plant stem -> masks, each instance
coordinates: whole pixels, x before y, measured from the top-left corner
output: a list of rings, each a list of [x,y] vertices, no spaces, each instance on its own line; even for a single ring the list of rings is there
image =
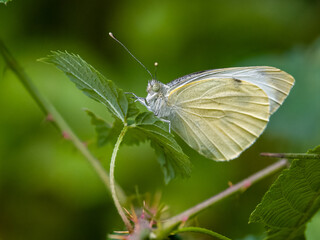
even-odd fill
[[[204,228],[196,227],[186,227],[179,229],[173,232],[173,234],[188,232],[202,233],[213,237],[216,238],[223,240],[231,240],[231,239],[220,234]]]
[[[320,154],[316,154],[298,153],[262,153],[259,155],[263,156],[277,158],[281,158],[298,159],[320,159]]]
[[[129,126],[125,125],[119,135],[116,143],[114,147],[111,159],[110,166],[110,183],[112,196],[113,200],[118,212],[124,223],[129,231],[130,232],[132,232],[132,226],[127,217],[117,197],[117,195],[115,185],[114,171],[115,167],[115,163],[118,150],[121,143],[125,134],[128,129],[128,127]]]
[[[23,69],[14,58],[5,46],[3,42],[0,39],[0,51],[8,67],[13,71],[29,93],[44,113],[44,114],[48,116],[52,116],[53,120],[54,121],[50,121],[61,133],[65,134],[79,151],[88,161],[90,163],[101,179],[109,193],[110,189],[109,177],[107,173],[101,165],[99,161],[93,156],[84,144],[76,135],[69,126],[64,119],[51,103],[42,95],[40,93],[30,79]],[[118,185],[118,194],[122,202],[124,202],[126,198],[124,193]]]
[[[238,183],[232,186],[220,193],[185,211],[167,220],[163,225],[162,231],[158,233],[162,236],[168,235],[169,233],[181,223],[189,219],[197,214],[202,211],[216,203],[234,194],[245,190],[255,183],[275,173],[281,169],[287,166],[288,162],[285,158],[279,161],[254,174]]]

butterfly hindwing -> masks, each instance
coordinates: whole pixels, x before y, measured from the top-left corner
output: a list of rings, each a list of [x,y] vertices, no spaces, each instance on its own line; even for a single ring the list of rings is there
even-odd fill
[[[221,161],[230,160],[235,158],[256,140],[266,127],[270,115],[269,106],[269,99],[267,94],[258,86],[250,82],[241,80],[236,78],[222,78],[208,77],[188,82],[176,88],[169,92],[167,105],[172,109],[169,119],[173,130],[185,141],[193,148],[206,157],[214,160]]]

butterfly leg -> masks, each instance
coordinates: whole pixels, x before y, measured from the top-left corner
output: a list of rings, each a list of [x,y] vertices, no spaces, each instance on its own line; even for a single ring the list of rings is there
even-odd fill
[[[169,127],[169,133],[171,133],[171,121],[166,119],[160,118],[158,118],[162,121],[168,123]]]
[[[143,105],[148,108],[148,104],[147,106],[145,98],[142,97],[138,97],[135,93],[129,92],[125,92],[125,94],[132,94],[134,99],[135,99],[135,102],[138,101]]]

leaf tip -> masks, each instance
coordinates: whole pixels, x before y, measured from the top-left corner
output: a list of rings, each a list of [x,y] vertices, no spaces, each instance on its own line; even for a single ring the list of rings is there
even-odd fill
[[[62,51],[58,50],[57,51],[51,50],[50,53],[52,54],[50,54],[45,57],[37,59],[36,61],[45,63],[50,64],[54,63],[53,61],[55,57],[59,56],[62,52],[63,53]]]

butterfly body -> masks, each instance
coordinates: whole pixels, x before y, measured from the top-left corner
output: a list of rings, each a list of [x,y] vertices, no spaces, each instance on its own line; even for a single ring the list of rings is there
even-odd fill
[[[169,121],[172,128],[188,145],[206,157],[218,161],[230,160],[236,158],[258,138],[264,130],[269,120],[269,118],[278,108],[282,103],[288,94],[294,82],[294,80],[292,76],[276,68],[270,67],[242,67],[238,68],[229,68],[204,71],[190,74],[175,80],[167,84],[164,84],[156,80],[152,80],[148,84],[147,90],[148,94],[146,98],[138,98],[138,100],[157,116],[162,119]]]

